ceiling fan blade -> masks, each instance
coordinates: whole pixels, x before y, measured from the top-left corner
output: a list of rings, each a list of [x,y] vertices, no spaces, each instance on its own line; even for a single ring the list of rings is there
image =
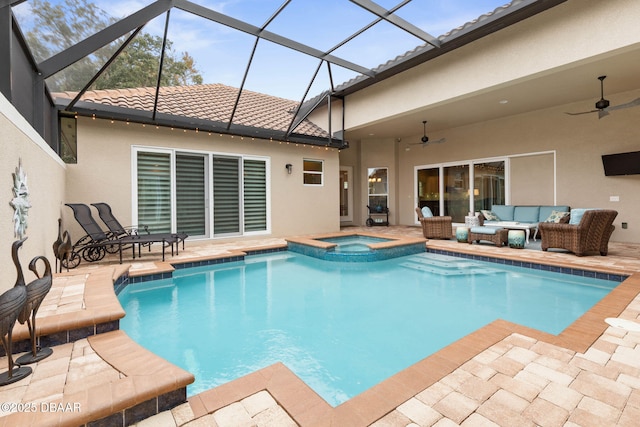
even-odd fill
[[[423,148],[428,145],[433,144],[443,143],[446,142],[446,138],[440,138],[442,139],[434,140],[429,140],[425,142],[409,143],[407,144],[410,145],[419,145]]]
[[[602,110],[595,110],[580,112],[573,113],[571,112],[565,112],[565,114],[572,115],[580,115],[593,113],[601,111]]]
[[[608,108],[609,111],[617,110],[622,109],[638,106],[640,106],[640,97],[636,99],[627,103]]]
[[[609,115],[609,109],[603,109],[598,111],[598,119],[600,119]]]

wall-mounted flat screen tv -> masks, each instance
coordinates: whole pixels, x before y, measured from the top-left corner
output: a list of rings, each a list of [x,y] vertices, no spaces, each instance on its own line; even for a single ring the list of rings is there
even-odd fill
[[[621,153],[616,154],[602,155],[602,159],[605,176],[614,176],[627,175],[640,174],[640,151],[635,152]]]

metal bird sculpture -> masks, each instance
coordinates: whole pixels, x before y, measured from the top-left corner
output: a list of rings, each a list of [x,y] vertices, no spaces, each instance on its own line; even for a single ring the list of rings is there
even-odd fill
[[[71,259],[72,249],[72,244],[70,235],[68,231],[62,232],[62,220],[60,217],[58,220],[58,235],[57,239],[53,244],[53,250],[55,258],[55,271],[61,273],[63,265],[66,265],[67,271],[69,270],[69,260]],[[60,262],[60,266],[58,270],[58,260]]]
[[[18,256],[18,251],[26,238],[15,241],[12,246],[12,258],[17,271],[17,279],[14,287],[0,295],[0,332],[2,343],[6,353],[8,361],[8,371],[0,374],[0,385],[10,384],[20,380],[31,374],[32,371],[30,367],[15,366],[12,355],[12,333],[15,323],[27,300],[27,289],[25,285],[24,277]]]
[[[15,361],[20,364],[28,364],[37,362],[51,355],[53,351],[47,347],[38,349],[36,342],[36,314],[43,300],[51,288],[52,284],[52,273],[50,264],[47,258],[43,256],[37,256],[30,261],[29,268],[38,277],[27,285],[27,300],[25,305],[18,317],[18,321],[22,324],[27,323],[29,331],[31,344],[31,352],[24,354]],[[41,259],[44,262],[45,270],[42,276],[38,273],[37,264]]]

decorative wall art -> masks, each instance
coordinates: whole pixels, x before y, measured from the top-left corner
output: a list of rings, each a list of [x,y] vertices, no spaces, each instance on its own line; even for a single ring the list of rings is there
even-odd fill
[[[15,211],[13,216],[14,226],[14,236],[18,239],[22,239],[26,232],[28,215],[28,210],[31,206],[28,199],[29,192],[27,182],[27,176],[21,165],[21,159],[19,159],[19,164],[13,176],[14,185],[13,188],[14,197],[10,203]]]

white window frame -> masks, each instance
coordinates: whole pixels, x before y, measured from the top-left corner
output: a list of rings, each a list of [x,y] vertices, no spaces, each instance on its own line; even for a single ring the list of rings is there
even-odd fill
[[[324,160],[320,159],[303,158],[303,185],[311,187],[320,187],[324,186]],[[321,171],[308,171],[304,169],[305,162],[311,162],[320,163],[321,167]],[[320,184],[312,184],[314,183],[309,184],[305,183],[304,177],[308,175],[320,175]]]

